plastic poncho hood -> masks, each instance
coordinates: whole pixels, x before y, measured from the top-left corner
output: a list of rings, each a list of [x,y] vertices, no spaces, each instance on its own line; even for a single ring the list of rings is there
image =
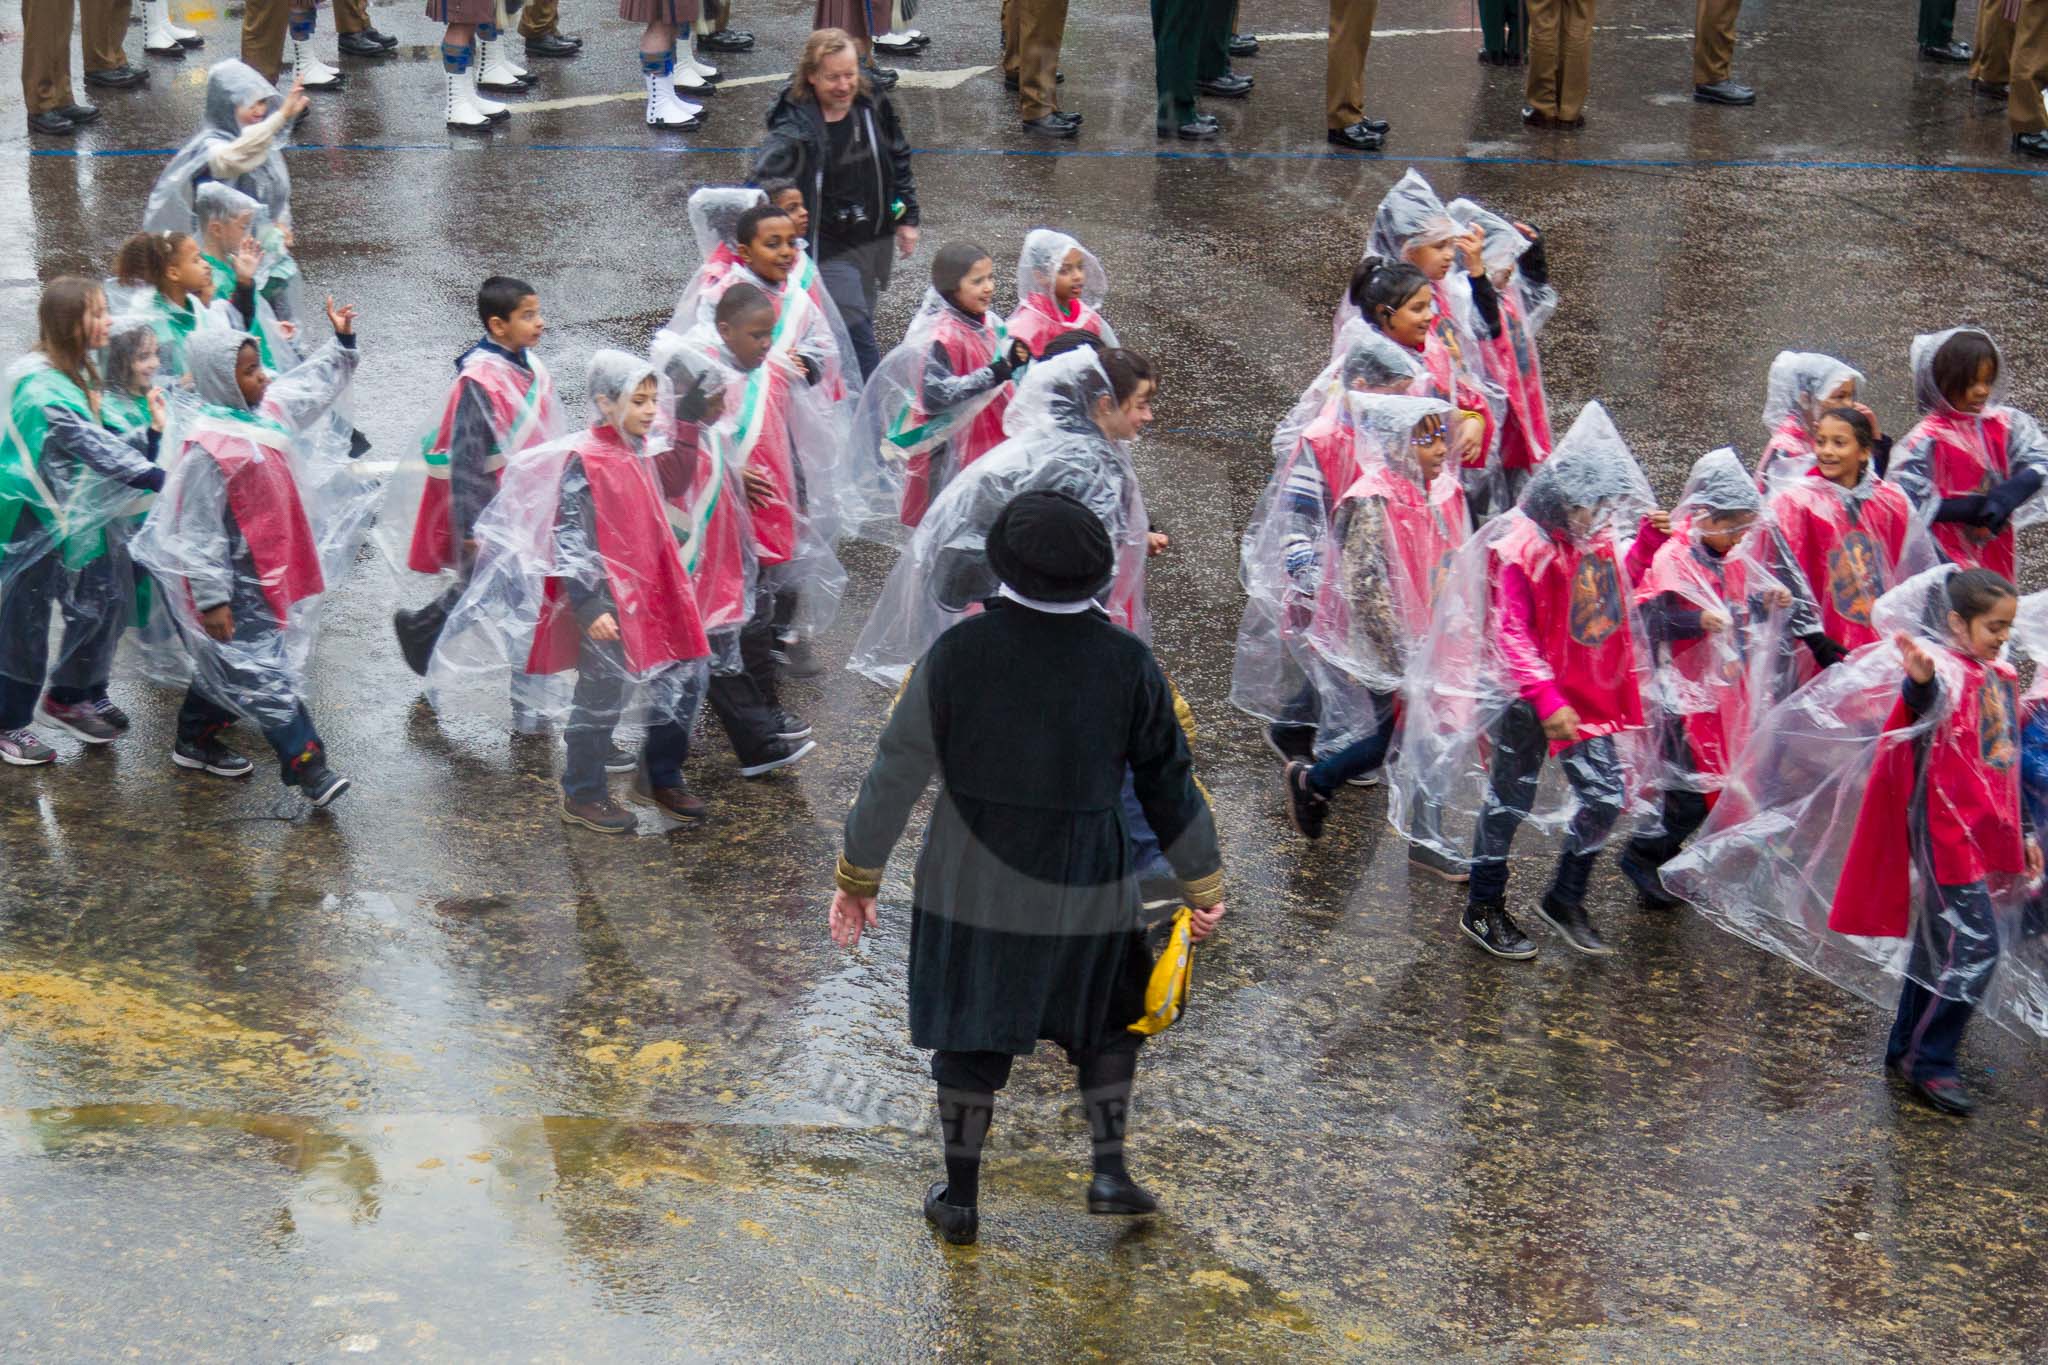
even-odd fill
[[[707,261],[722,247],[731,251],[737,248],[736,233],[738,222],[751,208],[768,203],[766,192],[754,187],[705,186],[692,192],[687,201],[686,216],[701,259]]]
[[[1723,447],[1701,457],[1692,467],[1680,500],[1674,507],[1674,517],[1688,510],[1714,516],[1761,514],[1764,502],[1754,479],[1743,466],[1740,457],[1732,448]]]
[[[1590,401],[1555,448],[1551,457],[1533,473],[1518,504],[1520,511],[1553,537],[1586,545],[1604,534],[1624,532],[1656,504],[1641,470],[1603,406]]]
[[[1476,225],[1483,233],[1482,257],[1485,268],[1492,275],[1513,270],[1521,257],[1533,244],[1512,222],[1468,198],[1458,198],[1449,204],[1446,211],[1459,226],[1468,230]]]
[[[1846,363],[1823,353],[1782,351],[1774,359],[1768,372],[1766,401],[1762,417],[1767,433],[1775,433],[1789,419],[1795,420],[1810,442],[1820,413],[1836,390],[1846,381],[1861,387],[1865,376]]]
[[[644,381],[655,381],[659,391],[659,377],[652,363],[634,354],[614,349],[604,349],[593,354],[587,370],[586,394],[594,409],[592,427],[608,426],[630,447],[643,451],[648,436],[632,437],[623,427],[626,402]]]
[[[1108,291],[1107,276],[1099,260],[1071,235],[1046,228],[1035,228],[1027,234],[1019,259],[1017,274],[1017,297],[1020,303],[1033,295],[1053,296],[1056,276],[1067,256],[1076,252],[1080,253],[1083,278],[1078,300],[1091,309],[1100,309]]]
[[[1411,167],[1387,192],[1377,209],[1368,240],[1368,252],[1394,260],[1403,260],[1408,247],[1442,242],[1459,235],[1459,224],[1428,181]]]

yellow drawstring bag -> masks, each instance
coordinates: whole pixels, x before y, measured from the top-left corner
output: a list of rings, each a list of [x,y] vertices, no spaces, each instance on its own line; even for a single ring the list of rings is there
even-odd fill
[[[1175,1023],[1182,1014],[1190,986],[1193,946],[1190,908],[1183,906],[1176,911],[1164,944],[1153,966],[1145,993],[1145,1013],[1139,1020],[1127,1026],[1130,1032],[1147,1036],[1161,1032]]]

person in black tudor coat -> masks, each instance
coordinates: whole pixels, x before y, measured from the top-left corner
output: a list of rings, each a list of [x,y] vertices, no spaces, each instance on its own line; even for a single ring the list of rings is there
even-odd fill
[[[1115,559],[1108,532],[1084,504],[1061,492],[1019,494],[991,526],[986,551],[1003,588],[982,612],[943,633],[907,679],[846,825],[831,919],[834,941],[850,949],[874,923],[882,868],[934,772],[942,781],[914,878],[909,981],[911,1042],[932,1049],[948,1175],[928,1190],[924,1213],[956,1245],[976,1240],[980,1153],[1012,1062],[1046,1038],[1060,1043],[1078,1071],[1095,1153],[1090,1212],[1140,1215],[1159,1207],[1125,1170],[1121,1145],[1140,1036],[1125,1027],[1141,1018],[1151,963],[1141,932],[1137,884],[1120,797],[1127,765],[1144,812],[1181,880],[1198,939],[1208,936],[1224,913],[1220,857],[1212,814],[1196,783],[1168,683],[1147,645],[1112,622],[1091,600],[1109,584]]]

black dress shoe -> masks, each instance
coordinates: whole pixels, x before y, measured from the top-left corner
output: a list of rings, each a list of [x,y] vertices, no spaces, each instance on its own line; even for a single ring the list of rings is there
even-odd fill
[[[86,71],[84,77],[86,84],[98,87],[124,89],[138,87],[149,83],[150,75],[146,69],[124,64],[120,66],[98,71]]]
[[[727,30],[702,35],[696,40],[698,46],[712,51],[730,53],[740,53],[752,50],[755,45],[754,35],[748,32]]]
[[[875,49],[892,55],[916,57],[922,55],[922,47],[913,40],[905,40],[893,42],[886,42],[878,38],[872,40],[872,45]]]
[[[900,80],[900,73],[893,69],[869,63],[862,70],[869,82],[875,89],[884,91],[894,88]]]
[[[1385,134],[1373,130],[1361,122],[1339,129],[1328,130],[1326,138],[1330,144],[1358,152],[1376,152],[1384,148]]]
[[[101,115],[100,109],[95,106],[83,104],[72,104],[56,110],[76,125],[83,126],[97,121]]]
[[[581,44],[553,33],[525,39],[525,56],[551,59],[573,57],[580,52]]]
[[[1562,126],[1561,121],[1530,106],[1524,106],[1521,110],[1521,119],[1525,125],[1536,128],[1553,128]]]
[[[147,55],[161,58],[181,60],[186,56],[187,49],[174,40],[167,47],[149,47],[146,42],[144,50]]]
[[[375,42],[387,50],[395,50],[399,44],[398,39],[394,36],[383,33],[372,25],[361,31],[363,36]]]
[[[1160,1202],[1127,1175],[1121,1177],[1097,1173],[1093,1178],[1087,1193],[1087,1203],[1090,1214],[1131,1216],[1157,1213]]]
[[[29,115],[27,122],[31,131],[54,136],[66,136],[75,134],[78,130],[79,124],[67,116],[59,109]]]
[[[203,47],[205,42],[204,36],[197,33],[177,39],[180,45],[189,50],[195,50]]]
[[[1972,95],[1989,100],[2004,101],[2009,98],[2009,85],[2005,83],[1983,81],[1973,77],[1969,82]]]
[[[1197,119],[1177,127],[1157,126],[1156,131],[1158,138],[1176,137],[1181,140],[1194,141],[1215,140],[1219,135],[1219,127],[1216,122]]]
[[[2017,154],[2036,159],[2048,159],[2048,132],[2031,132],[2033,133],[2014,134],[2012,140],[2012,150]]]
[[[1233,58],[1254,56],[1259,52],[1259,41],[1256,36],[1247,34],[1235,34],[1230,37],[1227,49],[1228,55]]]
[[[1391,124],[1386,120],[1362,117],[1356,125],[1374,133],[1384,136],[1390,131]]]
[[[976,1242],[978,1235],[978,1209],[971,1207],[963,1207],[944,1202],[947,1184],[942,1180],[930,1186],[924,1200],[923,1209],[925,1217],[938,1228],[945,1241],[954,1245],[970,1245]]]
[[[1079,129],[1079,123],[1052,115],[1033,120],[1025,120],[1022,126],[1026,132],[1045,137],[1068,139],[1075,137]]]
[[[1006,90],[1014,93],[1020,91],[1020,77],[1005,74],[1004,83]],[[1063,72],[1055,70],[1055,85],[1064,84],[1065,78]]]
[[[1230,98],[1245,98],[1252,92],[1255,83],[1252,78],[1232,72],[1227,72],[1221,76],[1211,80],[1197,82],[1197,92],[1215,97]]]
[[[1923,45],[1919,50],[1919,54],[1922,59],[1947,64],[1966,64],[1972,61],[1974,54],[1971,44],[1962,42],[1952,41],[1943,45]]]
[[[340,54],[361,58],[378,58],[393,55],[396,46],[387,47],[379,43],[367,32],[338,34],[337,45]]]
[[[1755,104],[1757,97],[1754,89],[1729,79],[1705,85],[1696,85],[1693,94],[1695,101],[1732,106],[1747,106]]]

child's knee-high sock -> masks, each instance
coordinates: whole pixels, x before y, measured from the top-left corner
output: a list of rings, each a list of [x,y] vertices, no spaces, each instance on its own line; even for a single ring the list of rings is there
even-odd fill
[[[460,75],[469,70],[473,60],[474,52],[473,44],[467,43],[456,45],[444,41],[441,45],[441,55],[445,72],[451,75]]]
[[[659,77],[671,76],[675,68],[675,54],[672,46],[665,50],[658,52],[640,51],[640,61],[643,74]]]
[[[978,1178],[983,1148],[992,1123],[994,1094],[990,1092],[963,1091],[940,1086],[938,1094],[947,1177],[946,1203],[972,1209],[978,1203]]]
[[[292,10],[289,17],[288,29],[291,39],[297,42],[306,42],[311,40],[315,32],[316,10]]]

